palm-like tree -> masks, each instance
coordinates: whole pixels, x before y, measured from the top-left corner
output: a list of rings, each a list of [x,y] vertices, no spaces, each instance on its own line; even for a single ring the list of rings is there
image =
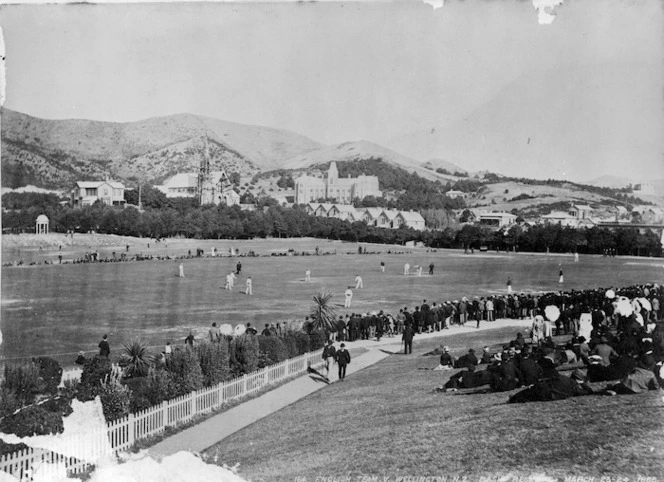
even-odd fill
[[[316,293],[313,297],[314,303],[310,314],[311,322],[311,328],[314,330],[324,330],[327,334],[336,330],[336,313],[330,301],[333,295],[331,291],[321,292]]]
[[[133,339],[129,344],[124,344],[124,351],[120,363],[124,369],[124,373],[127,378],[132,378],[145,376],[148,374],[153,358],[149,353],[146,344],[137,339]]]

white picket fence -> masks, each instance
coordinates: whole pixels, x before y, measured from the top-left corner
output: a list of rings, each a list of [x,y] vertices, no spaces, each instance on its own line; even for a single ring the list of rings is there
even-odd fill
[[[72,457],[46,450],[29,448],[0,457],[0,470],[7,472],[22,481],[32,481],[37,471],[43,480],[55,479],[63,474],[74,475],[82,472],[93,466],[95,460],[127,450],[140,440],[163,433],[166,428],[189,422],[196,416],[210,412],[226,403],[251,395],[263,388],[306,372],[308,366],[319,369],[323,363],[320,351],[308,353],[219,384],[215,386],[201,389],[127,416],[121,419],[107,423],[106,433],[99,436],[108,438],[108,443],[94,444],[95,457],[89,457],[90,445],[86,440],[86,457]],[[82,453],[76,450],[81,441],[71,439],[71,450],[62,451],[68,453]]]

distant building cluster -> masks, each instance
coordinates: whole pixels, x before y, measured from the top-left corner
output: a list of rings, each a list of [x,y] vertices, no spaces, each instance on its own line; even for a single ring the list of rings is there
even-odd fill
[[[595,210],[590,206],[582,204],[572,204],[567,211],[554,211],[549,214],[540,216],[536,223],[575,228],[590,228],[603,225],[618,225],[659,224],[664,223],[664,209],[651,205],[634,206],[630,213],[624,206],[614,206],[608,215],[606,210]],[[473,223],[498,229],[507,228],[516,223],[517,215],[506,212],[490,212],[480,209],[470,209],[471,214],[468,221]]]
[[[356,208],[351,205],[346,204],[318,203],[307,203],[306,210],[309,214],[321,217],[326,217],[335,218],[352,222],[362,221],[371,226],[394,229],[404,226],[419,230],[425,230],[425,220],[418,212],[410,211],[401,211],[389,209],[377,208]]]
[[[370,195],[378,197],[382,196],[382,192],[379,189],[378,177],[374,176],[361,175],[356,178],[339,178],[337,166],[335,162],[331,162],[328,172],[326,177],[322,178],[304,174],[295,180],[295,204],[306,204],[320,199],[331,200],[340,203],[348,204],[357,199],[361,199]]]

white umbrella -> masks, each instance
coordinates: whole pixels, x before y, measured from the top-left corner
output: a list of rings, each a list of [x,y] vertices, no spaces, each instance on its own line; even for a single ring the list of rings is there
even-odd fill
[[[629,316],[633,313],[633,309],[629,299],[621,296],[615,303],[615,312],[622,316]]]
[[[608,291],[607,289],[605,296],[609,299],[614,299],[616,295],[614,291],[610,289]]]
[[[220,332],[224,335],[232,335],[233,333],[233,327],[229,324],[226,323],[219,326],[219,328]]]
[[[638,301],[644,309],[650,312],[651,310],[652,312],[652,306],[649,300],[645,298],[638,298]]]
[[[639,323],[642,326],[644,326],[644,321],[642,315],[639,313],[638,312],[635,316],[635,321]]]
[[[245,325],[241,324],[239,324],[235,327],[234,331],[234,335],[237,336],[239,336],[245,333],[246,329]]]
[[[546,307],[545,306],[544,312],[546,317],[549,321],[554,322],[560,317],[560,311],[558,307],[554,305],[550,305]]]

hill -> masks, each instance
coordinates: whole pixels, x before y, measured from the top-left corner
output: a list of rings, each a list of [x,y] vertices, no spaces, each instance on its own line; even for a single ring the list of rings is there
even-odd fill
[[[30,184],[45,188],[65,188],[78,179],[96,179],[108,176],[125,181],[139,180],[157,183],[173,173],[196,170],[207,148],[214,168],[221,167],[247,175],[261,170],[281,167],[285,160],[303,152],[321,147],[319,143],[299,134],[266,127],[243,125],[195,115],[181,114],[126,123],[117,123],[82,120],[50,120],[37,118],[3,108],[2,113],[2,176],[3,186],[14,188]]]

